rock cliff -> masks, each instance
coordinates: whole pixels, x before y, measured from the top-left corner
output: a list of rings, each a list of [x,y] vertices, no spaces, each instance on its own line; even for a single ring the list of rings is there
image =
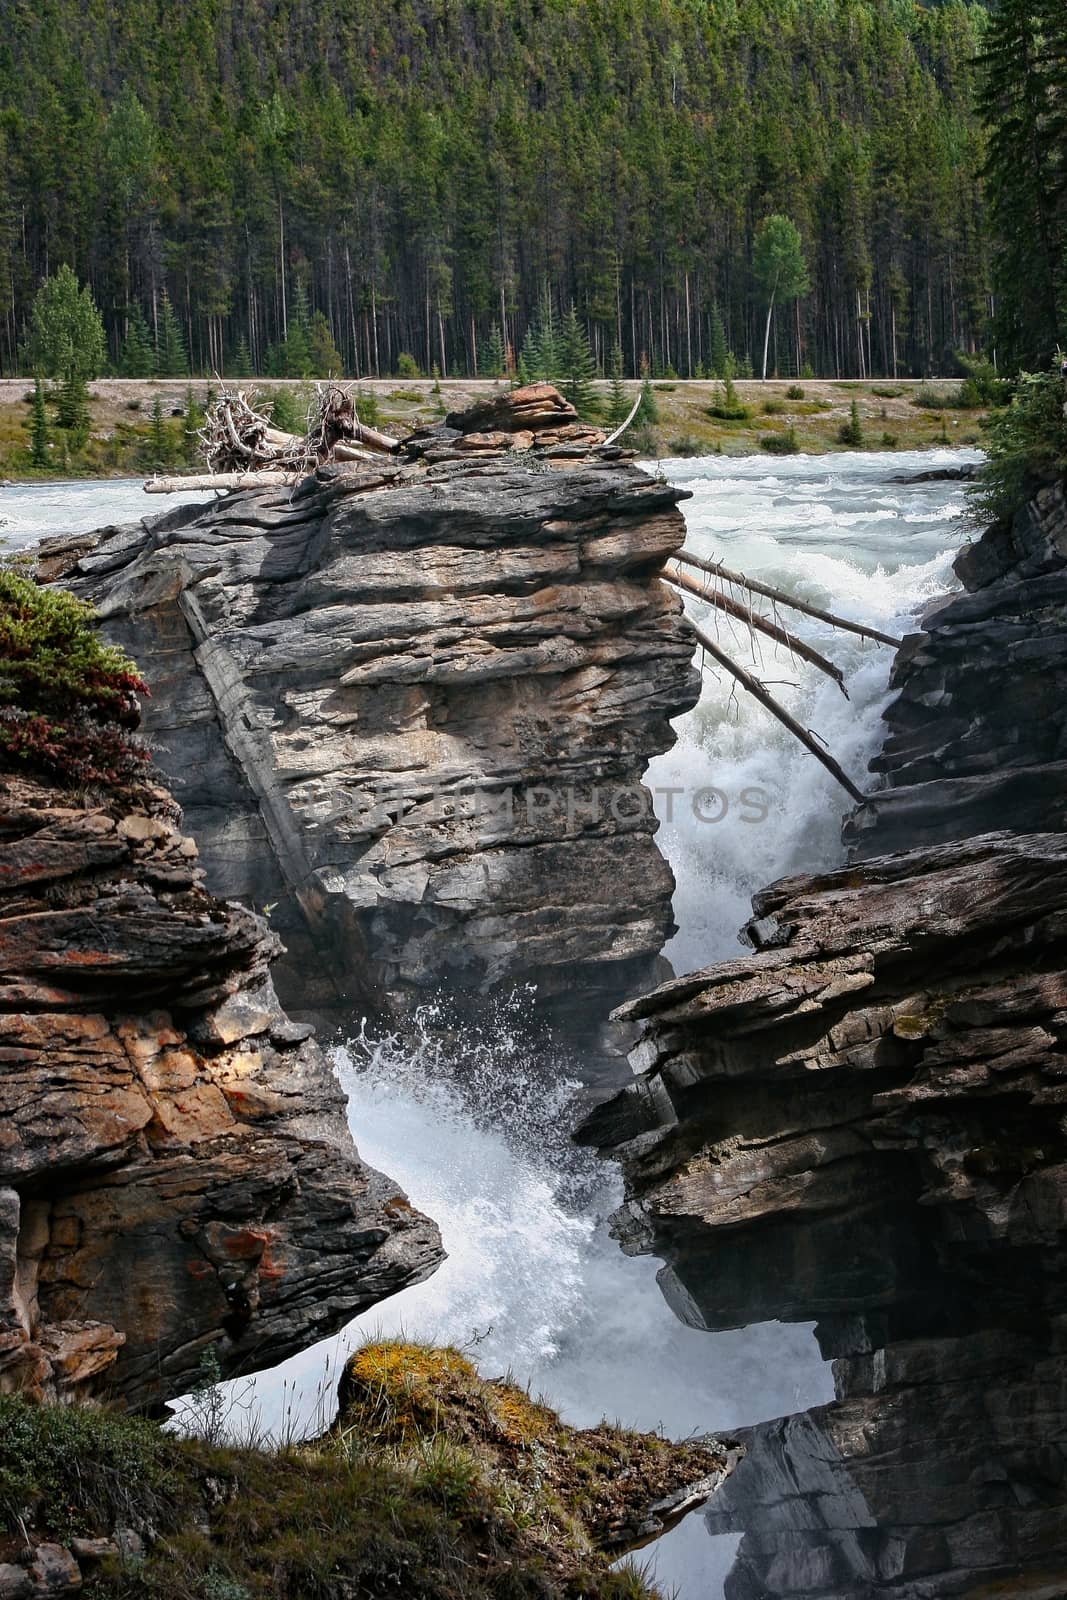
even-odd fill
[[[959,554],[954,569],[964,588],[933,605],[921,618],[921,631],[908,636],[896,657],[890,687],[899,692],[886,713],[887,738],[871,769],[883,775],[884,785],[849,822],[845,835],[855,855],[867,856],[1009,828],[1018,832],[1061,831],[1067,824],[1067,485],[1046,485],[1010,522],[996,526]]]
[[[275,904],[272,920],[289,952],[278,965],[279,992],[291,1009],[347,1021],[354,1007],[409,1006],[445,987],[476,997],[518,985],[535,985],[544,1012],[585,1033],[621,998],[658,977],[657,956],[671,928],[672,876],[654,841],[655,820],[640,781],[650,756],[672,743],[671,718],[693,704],[700,688],[677,601],[655,577],[685,535],[676,492],[610,452],[590,456],[587,432],[550,411],[551,443],[500,453],[500,428],[509,411],[503,396],[480,422],[455,418],[410,445],[408,462],[376,470],[321,468],[297,488],[232,495],[205,509],[183,508],[46,552],[40,570],[98,605],[107,635],[134,653],[152,688],[145,724],[198,842],[212,891],[256,905]],[[533,440],[530,406],[510,418],[512,446]]]
[[[291,1023],[277,1004],[268,969],[280,946],[262,919],[205,892],[195,845],[178,827],[180,812],[163,790],[85,799],[42,782],[0,777],[0,1388],[64,1399],[102,1393],[151,1409],[196,1381],[203,1352],[213,1346],[224,1375],[270,1365],[338,1328],[360,1310],[430,1273],[442,1258],[436,1227],[412,1209],[394,1184],[361,1162],[349,1135],[341,1089],[307,1028]]]
[[[712,1530],[745,1533],[726,1591],[731,1600],[780,1595],[849,1600],[885,1591],[910,1600],[965,1593],[1060,1595],[1067,1584],[1067,1471],[1064,1464],[1067,1187],[1067,852],[1063,778],[1067,739],[1067,518],[1063,486],[1050,486],[1008,527],[993,528],[956,562],[967,591],[942,602],[898,654],[889,739],[876,765],[888,781],[848,825],[857,860],[840,871],[779,882],[756,897],[747,935],[752,954],[665,985],[620,1011],[641,1029],[633,1085],[590,1116],[583,1135],[623,1161],[628,1197],[615,1222],[626,1249],[664,1256],[663,1289],[684,1320],[710,1329],[770,1318],[817,1321],[820,1347],[834,1361],[835,1403],[750,1431],[748,1455],[711,1514]]]

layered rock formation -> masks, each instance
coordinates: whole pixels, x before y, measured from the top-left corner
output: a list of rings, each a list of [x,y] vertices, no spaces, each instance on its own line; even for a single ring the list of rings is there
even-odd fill
[[[411,1208],[396,1185],[361,1162],[348,1132],[343,1094],[308,1029],[289,1022],[276,1001],[268,969],[280,946],[262,919],[205,893],[193,841],[178,828],[179,812],[163,790],[85,802],[47,784],[0,776],[0,1387],[65,1399],[101,1392],[149,1409],[192,1386],[211,1347],[224,1374],[268,1366],[336,1329],[359,1311],[431,1272],[443,1257],[436,1228]]]
[[[850,822],[845,834],[856,855],[867,856],[1009,828],[1020,832],[1062,830],[1067,824],[1067,490],[1060,483],[1043,487],[1010,524],[998,525],[961,553],[954,566],[964,589],[931,606],[922,618],[922,630],[907,637],[896,658],[890,687],[900,692],[885,715],[889,734],[871,769],[883,775],[885,784]]]
[[[539,450],[489,448],[490,460],[451,459],[450,439],[489,437],[510,415],[512,444],[533,432],[532,405],[501,395],[486,412],[411,442],[409,463],[362,471],[325,467],[294,489],[235,494],[205,509],[187,507],[45,553],[41,570],[98,605],[107,635],[131,651],[153,689],[145,714],[216,893],[275,908],[272,920],[288,950],[277,981],[289,1007],[346,1021],[354,1008],[412,1004],[445,986],[476,997],[519,984],[535,986],[544,1010],[585,1033],[625,994],[656,979],[656,957],[671,929],[672,874],[654,844],[655,820],[640,781],[649,757],[673,742],[670,719],[693,704],[700,688],[678,602],[655,577],[684,539],[678,492],[617,457],[548,441],[574,425],[540,400]]]
[[[744,1532],[729,1600],[781,1595],[844,1600],[886,1591],[913,1600],[959,1593],[1057,1595],[1067,1591],[1067,1508],[1064,1236],[1067,1228],[1067,858],[1061,761],[1067,748],[1067,519],[1062,486],[1047,488],[1010,528],[995,528],[956,563],[968,591],[941,604],[898,656],[890,737],[878,765],[890,780],[849,825],[859,860],[837,872],[782,881],[755,898],[749,955],[664,986],[621,1010],[643,1033],[632,1060],[640,1077],[587,1122],[585,1136],[624,1161],[628,1198],[616,1221],[626,1249],[664,1255],[663,1287],[680,1316],[709,1329],[769,1318],[819,1319],[818,1341],[834,1364],[835,1404],[751,1431],[748,1456],[712,1513],[712,1529]]]

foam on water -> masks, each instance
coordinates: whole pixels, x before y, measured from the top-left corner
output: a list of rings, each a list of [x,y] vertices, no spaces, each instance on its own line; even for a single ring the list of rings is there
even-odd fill
[[[940,466],[960,464],[960,455],[882,454],[792,458],[768,476],[757,459],[671,463],[670,477],[694,493],[685,505],[688,549],[889,634],[906,632],[924,606],[952,584],[951,561],[960,541],[961,485],[952,481],[886,484]],[[680,972],[738,953],[737,931],[749,917],[752,892],[786,873],[829,866],[841,859],[840,821],[849,801],[829,773],[750,697],[733,689],[725,674],[708,669],[709,683],[699,707],[677,723],[678,743],[651,764],[648,778],[662,825],[658,839],[676,874],[675,914],[680,930],[665,952]],[[848,694],[780,647],[687,597],[686,609],[761,677],[801,725],[815,731],[860,788],[868,786],[867,764],[879,746],[892,651],[788,612],[780,618],[843,669]]]
[[[212,492],[191,493],[187,495],[153,499],[145,495],[142,479],[122,480],[65,481],[33,484],[15,484],[0,489],[0,552],[28,548],[45,538],[90,532],[107,525],[134,521],[146,515],[172,509],[178,504],[210,500]]]

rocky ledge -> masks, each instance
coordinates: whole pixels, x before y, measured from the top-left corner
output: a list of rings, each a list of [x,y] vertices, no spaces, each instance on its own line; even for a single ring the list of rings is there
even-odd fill
[[[353,1008],[408,1007],[446,987],[475,997],[532,984],[544,1011],[586,1035],[621,998],[661,976],[656,959],[671,928],[672,875],[653,839],[657,824],[641,782],[649,757],[672,744],[671,718],[693,705],[700,689],[678,601],[656,577],[685,534],[677,490],[569,435],[565,405],[513,404],[504,393],[487,410],[449,421],[409,447],[414,460],[377,469],[323,467],[294,489],[235,493],[205,509],[188,506],[45,551],[40,570],[98,606],[106,635],[134,655],[152,688],[144,726],[164,747],[159,759],[195,833],[212,892],[274,909],[272,920],[288,950],[276,973],[282,1001],[302,1013],[348,1021]],[[522,448],[535,421],[552,447]]]
[[[718,1328],[773,1318],[818,1322],[816,1338],[833,1365],[835,1402],[749,1431],[749,1453],[708,1518],[714,1531],[745,1534],[725,1592],[733,1600],[782,1595],[854,1600],[886,1591],[903,1600],[980,1593],[1055,1597],[1067,1591],[1067,1387],[1065,1381],[1067,1182],[1067,844],[1063,780],[1067,750],[1067,507],[1063,486],[1047,486],[1011,525],[992,529],[956,562],[967,591],[940,604],[897,656],[888,743],[876,766],[888,780],[848,826],[856,861],[839,871],[779,882],[757,896],[746,934],[752,953],[668,984],[622,1008],[620,1017],[640,1028],[633,1084],[589,1117],[582,1136],[623,1161],[628,1197],[615,1222],[626,1249],[665,1257],[661,1283],[679,1315],[696,1326]]]
[[[382,1298],[428,1275],[443,1257],[437,1231],[391,1182],[361,1162],[348,1132],[343,1095],[309,1028],[291,1023],[277,1004],[269,973],[280,943],[261,918],[206,893],[193,839],[182,834],[178,809],[162,789],[86,801],[44,783],[0,776],[0,1105],[0,1388],[67,1400],[101,1392],[150,1410],[192,1385],[210,1348],[224,1374],[265,1367],[307,1346]]]
[[[886,713],[887,737],[871,767],[885,782],[847,824],[846,839],[856,856],[869,856],[1009,828],[1022,833],[1067,828],[1067,485],[1046,484],[1010,523],[999,524],[959,554],[954,569],[964,588],[931,606],[896,655],[890,686],[898,694]]]

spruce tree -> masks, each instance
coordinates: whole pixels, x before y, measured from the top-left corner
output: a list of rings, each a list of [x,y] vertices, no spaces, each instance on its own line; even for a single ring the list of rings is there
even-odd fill
[[[328,320],[322,312],[316,311],[311,319],[309,339],[309,365],[313,376],[338,379],[343,373],[343,360],[334,340]]]
[[[88,436],[90,425],[87,388],[84,379],[75,369],[71,369],[63,379],[55,392],[56,415],[57,425],[69,434],[71,447],[76,450],[84,443]]]
[[[163,415],[161,399],[157,393],[154,399],[151,414],[150,427],[147,442],[148,463],[153,470],[161,470],[169,464],[170,456],[170,442],[167,428]]]
[[[542,292],[537,311],[527,330],[520,357],[526,381],[541,381],[556,382],[562,377],[560,337],[551,295],[547,287]]]
[[[200,456],[202,445],[198,432],[204,426],[205,414],[198,404],[192,386],[186,390],[186,403],[182,421],[183,437],[183,454],[186,464],[191,466],[195,464]]]
[[[712,377],[721,379],[727,376],[728,347],[725,329],[718,303],[713,304],[710,319],[710,331],[708,368]]]
[[[483,343],[480,354],[479,372],[481,376],[499,379],[506,374],[506,357],[503,340],[499,324],[495,322],[492,325],[489,340]]]
[[[612,350],[609,363],[610,388],[606,420],[611,429],[618,427],[625,421],[630,409],[623,385],[623,361],[621,349],[617,343]]]
[[[998,306],[998,342],[1003,359],[1011,365],[1043,366],[1057,346],[1067,306],[1067,105],[1062,91],[1067,78],[1067,9],[1060,0],[1002,0],[991,16],[981,63],[983,81],[978,106],[988,134],[985,179],[994,239],[993,274]]]
[[[315,375],[311,341],[311,312],[306,287],[299,281],[293,294],[292,307],[289,315],[287,336],[282,349],[282,360],[285,376],[292,378],[307,378]]]
[[[271,425],[278,430],[300,436],[306,434],[307,424],[306,409],[302,409],[294,391],[285,386],[271,392]]]
[[[233,377],[244,378],[252,376],[252,361],[247,338],[242,334],[233,349],[230,359],[226,364],[227,375]]]
[[[48,423],[43,386],[39,376],[35,383],[30,425],[30,463],[36,467],[48,466],[50,460]]]
[[[139,304],[134,302],[130,309],[127,322],[127,331],[119,363],[120,373],[124,378],[143,379],[153,376],[155,361],[155,353],[147,323]]]
[[[641,402],[635,416],[635,424],[639,427],[650,427],[659,421],[659,413],[649,378],[646,376],[642,382],[640,394]]]
[[[559,366],[561,377],[560,389],[566,399],[570,401],[582,419],[589,420],[599,414],[599,401],[594,386],[596,367],[586,331],[579,319],[572,301],[562,322],[559,338]]]
[[[156,356],[156,371],[159,376],[166,377],[187,376],[189,369],[189,364],[182,327],[165,288],[160,301],[158,320]]]

